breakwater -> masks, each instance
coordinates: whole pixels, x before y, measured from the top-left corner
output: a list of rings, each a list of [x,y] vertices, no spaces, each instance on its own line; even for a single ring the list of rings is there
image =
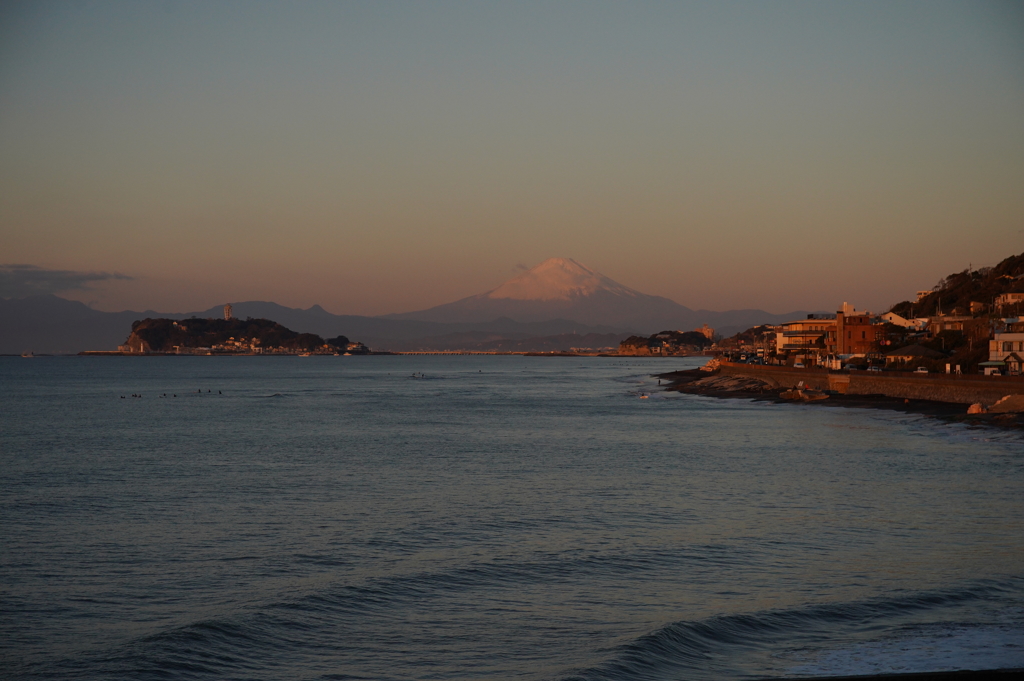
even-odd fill
[[[1024,394],[1024,377],[941,374],[915,374],[911,372],[839,372],[816,368],[797,369],[792,367],[752,365],[720,362],[720,374],[756,378],[776,388],[792,388],[802,380],[805,386],[819,390],[833,390],[842,394],[859,395],[884,395],[888,397],[967,404],[980,403],[988,407],[1007,395]]]

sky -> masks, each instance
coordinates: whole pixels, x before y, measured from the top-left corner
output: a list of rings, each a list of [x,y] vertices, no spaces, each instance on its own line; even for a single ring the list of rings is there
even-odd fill
[[[230,301],[268,300],[303,309],[317,303],[337,314],[380,314],[418,310],[483,292],[550,257],[570,257],[631,288],[704,309],[831,310],[845,301],[877,312],[950,274],[1024,252],[1024,2],[793,2],[490,2],[85,2],[63,1],[0,4],[0,266],[0,298],[49,291],[107,310],[193,311]]]

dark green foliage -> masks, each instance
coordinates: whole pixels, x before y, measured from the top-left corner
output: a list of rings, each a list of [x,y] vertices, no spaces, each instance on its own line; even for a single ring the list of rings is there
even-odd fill
[[[683,332],[668,330],[655,335],[653,338],[660,340],[667,341],[671,344],[676,345],[681,345],[694,346],[698,348],[703,348],[712,344],[712,341],[707,338],[704,334],[698,331],[691,331]]]
[[[921,341],[919,344],[934,350],[948,354],[957,349],[967,344],[967,339],[963,332],[955,330],[943,330],[931,338],[925,341]]]
[[[927,368],[932,373],[946,373],[946,364],[950,364],[952,368],[960,365],[962,373],[973,374],[978,372],[978,363],[988,360],[988,351],[987,344],[978,344],[973,349],[969,344],[965,344],[947,358],[937,359],[929,359],[921,358],[908,363],[901,369],[911,371],[920,366]]]
[[[301,350],[310,351],[322,348],[325,344],[324,340],[318,335],[307,333],[298,334],[292,342],[294,347]]]
[[[710,340],[700,332],[694,331],[684,332],[680,331],[666,330],[648,337],[636,336],[631,336],[620,343],[620,352],[641,352],[650,349],[663,348],[657,351],[671,354],[702,349],[712,344]]]
[[[906,318],[932,316],[939,314],[969,314],[971,301],[985,304],[990,312],[995,297],[1003,293],[1024,291],[1024,253],[1017,255],[1007,258],[994,267],[975,270],[967,270],[952,274],[940,281],[932,292],[917,302],[905,301],[893,306],[891,311]]]
[[[629,348],[633,348],[646,347],[650,341],[647,337],[637,336],[631,336],[620,342],[620,347]]]
[[[915,333],[906,328],[886,321],[882,324],[883,340],[888,341],[883,348],[883,350],[889,350],[903,347],[912,343],[911,336]]]
[[[256,338],[261,349],[278,348],[297,351],[310,351],[322,348],[326,343],[319,335],[305,333],[300,334],[268,319],[207,319],[193,318],[181,320],[147,318],[133,323],[132,332],[136,338],[147,343],[153,352],[170,352],[177,346],[188,348],[209,347],[223,344],[231,339],[248,341]]]
[[[749,345],[764,344],[770,341],[776,334],[774,327],[767,325],[759,325],[761,326],[752,327],[724,340],[722,344],[732,347],[738,347],[742,345]],[[824,335],[819,340],[818,346],[824,348]]]

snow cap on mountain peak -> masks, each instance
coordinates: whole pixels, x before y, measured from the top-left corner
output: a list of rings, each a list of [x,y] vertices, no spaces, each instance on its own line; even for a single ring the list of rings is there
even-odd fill
[[[511,279],[495,289],[484,295],[488,298],[498,299],[533,300],[571,300],[575,298],[590,296],[602,291],[622,296],[637,296],[636,292],[592,270],[570,258],[550,258],[531,269]]]

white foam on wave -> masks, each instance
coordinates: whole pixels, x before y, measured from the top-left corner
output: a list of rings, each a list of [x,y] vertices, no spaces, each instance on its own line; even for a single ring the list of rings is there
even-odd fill
[[[788,668],[787,674],[819,676],[867,675],[871,674],[1018,668],[1024,667],[1024,626],[1008,625],[927,627],[926,632],[916,628],[892,638],[855,644],[844,648],[823,651],[803,657],[807,662]]]
[[[1018,430],[1006,429],[990,426],[976,426],[963,423],[948,423],[928,416],[900,414],[891,416],[885,420],[902,425],[915,434],[930,436],[939,436],[950,441],[966,443],[988,443],[1017,445],[1024,444],[1024,432]],[[876,414],[875,418],[881,419],[885,418]]]
[[[853,417],[866,417],[870,422],[883,424],[887,427],[896,426],[913,435],[924,437],[939,437],[947,441],[958,443],[988,443],[1017,446],[1024,445],[1024,431],[1013,429],[1004,429],[988,425],[980,426],[957,422],[946,422],[938,418],[923,414],[908,413],[881,409],[848,407],[827,405],[794,405],[810,409],[820,409],[835,416],[846,415]]]

